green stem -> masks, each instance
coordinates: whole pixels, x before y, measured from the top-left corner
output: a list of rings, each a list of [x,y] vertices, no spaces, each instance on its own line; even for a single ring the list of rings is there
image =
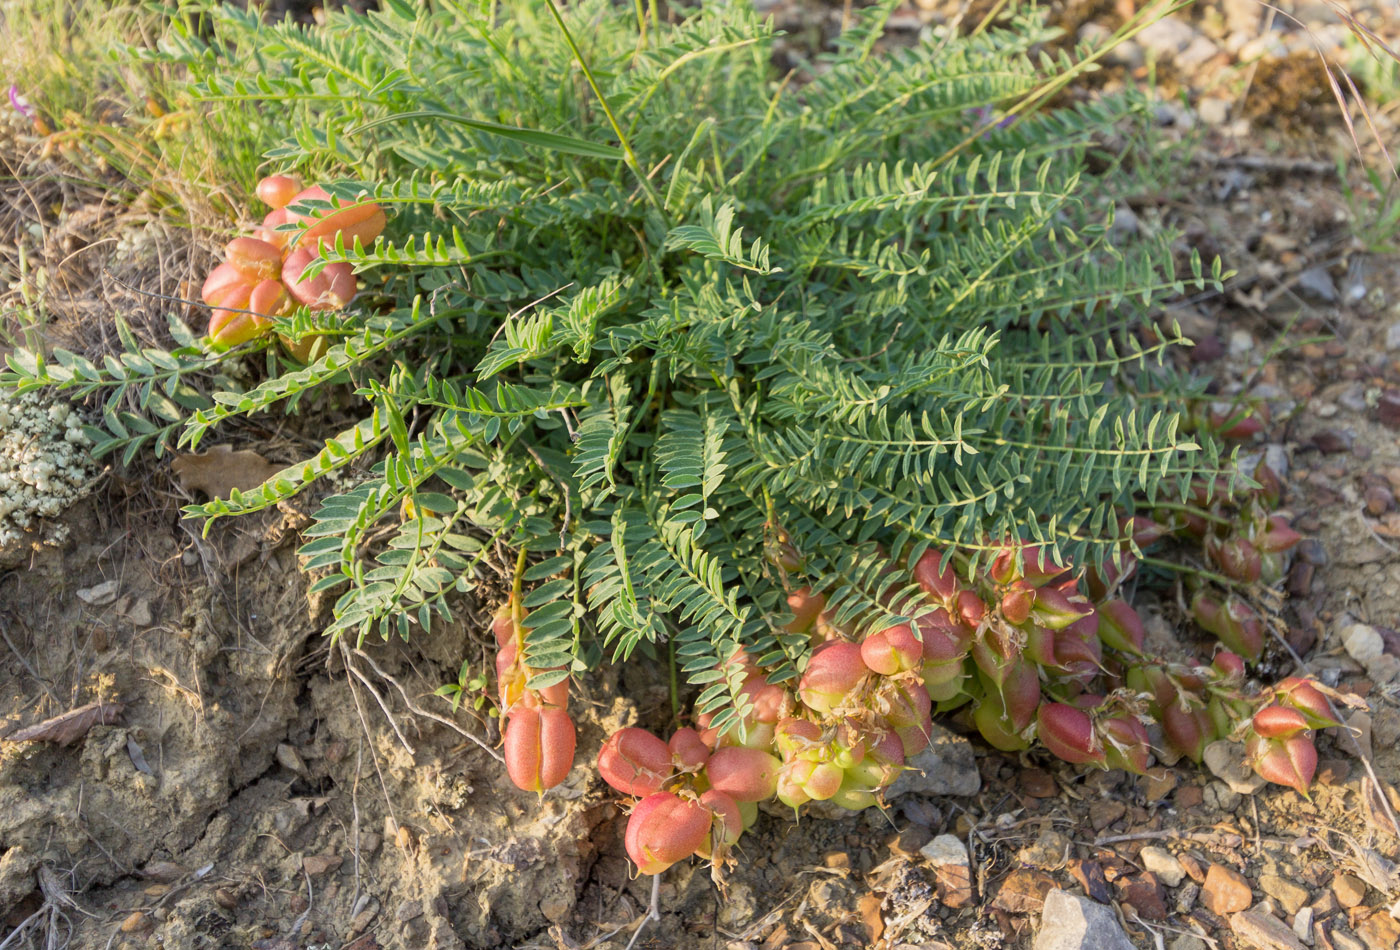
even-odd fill
[[[1214,515],[1198,507],[1179,503],[1163,502],[1156,502],[1153,507],[1165,510],[1176,511],[1194,515],[1212,523],[1228,526],[1235,524],[1232,520],[1222,516]]]
[[[622,129],[571,32],[564,21],[554,0],[547,0],[548,7],[553,18],[559,28],[616,135],[624,152],[626,163],[636,176],[649,201],[664,218],[665,213],[658,198],[640,164],[628,138]]]

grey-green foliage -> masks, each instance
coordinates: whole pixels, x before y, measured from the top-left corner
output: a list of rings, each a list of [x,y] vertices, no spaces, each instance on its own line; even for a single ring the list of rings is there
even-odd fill
[[[1217,279],[1192,259],[1189,280],[1175,276],[1166,237],[1124,241],[1110,231],[1114,198],[1152,185],[1136,156],[1151,150],[1148,101],[1135,93],[1107,96],[997,125],[1009,108],[1072,65],[1036,52],[1048,35],[1034,17],[893,52],[873,48],[895,0],[867,11],[834,52],[784,78],[770,64],[774,29],[744,2],[709,4],[677,25],[649,23],[641,38],[633,12],[588,0],[564,10],[579,57],[541,0],[488,4],[386,0],[374,14],[332,13],[323,29],[265,25],[227,4],[210,10],[212,38],[189,31],[170,36],[163,55],[188,65],[204,101],[260,102],[286,116],[287,139],[270,153],[279,168],[342,169],[332,192],[371,195],[392,213],[388,236],[363,253],[337,248],[371,286],[326,356],[188,413],[180,439],[191,447],[227,418],[282,410],[313,387],[354,382],[365,419],[257,490],[191,510],[212,519],[273,504],[337,469],[363,473],[355,487],[325,499],[303,551],[323,588],[342,588],[331,632],[403,632],[449,615],[449,594],[471,589],[498,543],[535,552],[527,650],[534,668],[581,667],[666,642],[721,724],[735,717],[733,686],[713,665],[742,643],[783,681],[801,669],[807,639],[786,634],[786,591],[806,583],[825,591],[839,620],[868,620],[888,601],[891,561],[906,565],[930,546],[956,547],[974,563],[1007,536],[1046,542],[1081,563],[1119,540],[1118,516],[1145,500],[1179,497],[1192,475],[1219,467],[1218,451],[1177,432],[1188,384],[1156,363],[1180,339],[1151,321],[1163,298]],[[72,368],[27,358],[11,365],[22,384],[125,385],[122,366]],[[776,566],[786,538],[802,560],[795,572]],[[305,313],[281,328],[304,333]]]

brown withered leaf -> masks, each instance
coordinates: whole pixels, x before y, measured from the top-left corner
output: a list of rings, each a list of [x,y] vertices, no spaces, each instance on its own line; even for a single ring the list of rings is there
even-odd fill
[[[234,451],[229,445],[216,445],[204,453],[179,455],[172,461],[171,468],[183,488],[191,493],[202,492],[210,498],[227,498],[233,490],[248,491],[260,485],[284,467],[269,462],[256,452],[249,450]]]
[[[82,738],[95,725],[110,725],[117,722],[126,704],[119,702],[99,702],[88,704],[13,733],[7,739],[14,742],[47,741],[65,746]]]

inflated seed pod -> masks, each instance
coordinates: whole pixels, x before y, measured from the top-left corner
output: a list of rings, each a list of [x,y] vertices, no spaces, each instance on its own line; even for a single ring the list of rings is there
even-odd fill
[[[383,230],[386,224],[386,217],[382,208],[374,202],[354,203],[332,198],[321,186],[312,186],[296,194],[287,208],[289,220],[304,224],[306,228],[299,237],[297,247],[304,247],[315,253],[323,246],[334,246],[338,235],[346,248],[351,248],[357,239],[367,248]],[[291,209],[309,201],[328,201],[334,209],[316,209],[303,214]]]
[[[315,310],[342,310],[354,299],[356,291],[356,279],[351,264],[343,262],[328,264],[313,278],[302,279],[302,275],[315,258],[312,252],[304,247],[297,247],[286,259],[282,267],[281,276],[291,295],[296,301]]]
[[[1134,608],[1123,599],[1114,599],[1098,606],[1096,611],[1098,618],[1098,635],[1103,644],[1113,649],[1137,656],[1142,654],[1145,640],[1145,630],[1140,617]]]
[[[679,861],[694,854],[705,845],[711,832],[713,817],[711,810],[697,800],[682,797],[674,793],[663,791],[644,797],[632,811],[628,821],[625,837],[625,847],[629,856],[642,874],[657,874]]]
[[[888,676],[916,669],[923,663],[923,646],[909,625],[899,624],[875,632],[865,638],[860,647],[861,657],[865,665],[875,673]]]
[[[845,641],[830,641],[814,651],[799,683],[799,694],[805,706],[819,713],[828,713],[850,694],[870,671],[863,661],[860,645]]]
[[[1037,712],[1037,739],[1052,753],[1065,761],[1076,764],[1091,764],[1104,766],[1106,759],[1105,751],[1098,738],[1091,717],[1083,710],[1064,703],[1042,703]]]
[[[256,187],[257,197],[274,210],[279,210],[285,208],[303,187],[300,179],[294,176],[284,175],[278,175],[268,176],[259,181]]]
[[[936,549],[928,549],[917,561],[912,572],[914,579],[924,591],[937,600],[944,606],[949,606],[957,595],[958,587],[956,573],[951,562],[944,568],[940,569],[943,553]]]
[[[255,283],[250,280],[231,264],[226,262],[214,268],[207,277],[201,289],[201,299],[210,307],[231,307],[235,309],[241,308],[243,304],[234,304],[229,301],[241,299],[245,303]]]
[[[1305,734],[1299,734],[1284,738],[1269,739],[1261,736],[1251,737],[1246,743],[1246,755],[1256,773],[1268,781],[1290,787],[1306,796],[1308,788],[1315,774],[1317,765],[1317,753],[1311,737]]]
[[[599,774],[611,787],[624,794],[641,797],[660,791],[672,772],[672,752],[661,739],[644,729],[629,727],[620,730],[609,737],[600,750],[597,763]]]
[[[711,787],[732,796],[736,801],[758,802],[771,797],[775,794],[781,763],[777,758],[762,749],[739,746],[727,746],[716,750],[710,757],[705,766],[704,773]]]
[[[280,249],[271,243],[251,237],[238,237],[229,242],[225,249],[226,261],[251,282],[255,283],[279,277],[282,265],[282,254]]]
[[[703,741],[699,732],[689,727],[683,727],[673,734],[667,744],[673,763],[682,769],[691,770],[702,768],[711,754],[710,748]]]
[[[515,785],[523,790],[541,792],[563,782],[572,768],[576,745],[576,730],[566,711],[560,709],[519,706],[508,714],[504,735],[504,752],[508,774]]]
[[[1307,719],[1301,711],[1294,708],[1277,705],[1270,705],[1262,708],[1252,718],[1252,727],[1255,733],[1266,739],[1286,738],[1308,730],[1309,726]]]
[[[1335,718],[1325,696],[1311,680],[1299,677],[1288,677],[1276,684],[1272,691],[1278,702],[1298,710],[1307,718],[1310,728],[1319,729],[1340,726],[1341,722]]]

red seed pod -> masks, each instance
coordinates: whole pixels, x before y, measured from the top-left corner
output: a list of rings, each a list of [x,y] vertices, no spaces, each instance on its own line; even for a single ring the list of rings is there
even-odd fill
[[[1227,682],[1237,682],[1242,681],[1245,675],[1245,666],[1244,661],[1239,655],[1227,650],[1218,651],[1212,661],[1212,670],[1223,680]]]
[[[1253,539],[1254,545],[1259,551],[1267,553],[1281,553],[1294,547],[1302,540],[1302,536],[1292,528],[1285,516],[1273,515],[1268,518],[1266,529]]]
[[[820,748],[822,737],[822,728],[815,723],[804,719],[786,718],[778,723],[775,730],[775,743],[780,753],[786,758],[811,752]]]
[[[703,767],[710,755],[710,749],[703,741],[698,731],[689,727],[682,727],[672,735],[668,743],[668,748],[674,763],[684,770],[694,770]]]
[[[1060,664],[1056,654],[1057,637],[1054,631],[1038,624],[1031,624],[1025,629],[1026,640],[1022,650],[1022,655],[1031,662],[1044,667],[1056,667]]]
[[[643,798],[631,812],[626,830],[625,847],[629,856],[643,874],[657,874],[679,861],[692,855],[705,844],[711,832],[713,817],[710,808],[692,799],[684,799],[672,792],[659,792]]]
[[[508,604],[500,609],[493,618],[491,629],[498,648],[504,648],[508,642],[512,642],[517,637],[517,628],[512,607]]]
[[[300,214],[288,208],[289,220],[307,225],[297,246],[318,252],[322,246],[334,246],[337,236],[341,237],[346,248],[352,247],[357,239],[367,248],[383,230],[387,222],[383,209],[373,202],[355,203],[334,199],[320,186],[313,186],[296,194],[290,203],[291,207],[309,201],[329,201],[335,210],[322,209]]]
[[[1279,477],[1262,459],[1253,471],[1253,478],[1262,486],[1258,494],[1268,507],[1273,508],[1279,505],[1283,497],[1284,487]]]
[[[862,660],[868,668],[878,674],[889,676],[915,669],[921,665],[923,657],[923,645],[908,625],[900,624],[883,629],[866,637],[860,648]]]
[[[762,674],[755,673],[749,676],[741,688],[741,692],[752,706],[749,717],[753,722],[773,724],[790,714],[792,706],[792,698],[786,689],[781,686],[767,683]]]
[[[869,742],[869,751],[862,761],[846,770],[847,779],[858,783],[861,787],[871,791],[891,785],[904,769],[905,755],[903,744],[896,733],[890,732]]]
[[[1267,405],[1261,404],[1256,407],[1245,406],[1233,407],[1212,407],[1209,416],[1209,425],[1222,438],[1233,441],[1242,441],[1262,432],[1269,419]]]
[[[916,619],[924,661],[936,662],[960,660],[967,656],[973,632],[966,626],[954,622],[945,609],[939,609],[923,615]]]
[[[744,822],[739,804],[730,796],[711,788],[700,796],[700,802],[712,813],[711,833],[701,856],[721,855],[738,841],[744,830]]]
[[[1161,720],[1167,741],[1176,751],[1197,763],[1201,761],[1205,746],[1215,739],[1214,726],[1205,708],[1193,702],[1189,703],[1190,709],[1183,709],[1180,701],[1173,701],[1163,706]]]
[[[860,645],[845,641],[830,641],[813,651],[799,685],[799,695],[806,706],[819,713],[828,713],[848,695],[870,671],[864,662]]]
[[[504,735],[504,752],[508,774],[516,786],[527,791],[542,792],[564,781],[572,767],[576,743],[575,727],[567,713],[560,709],[519,706],[508,715]]]
[[[257,197],[274,210],[284,209],[303,187],[299,178],[286,175],[273,175],[264,178],[257,183],[256,190]]]
[[[1085,685],[1103,669],[1102,645],[1097,635],[1098,615],[1092,615],[1056,633],[1055,646],[1056,667],[1071,678]]]
[[[1206,549],[1208,554],[1226,576],[1244,583],[1252,583],[1259,580],[1262,568],[1261,560],[1259,552],[1252,543],[1245,539],[1232,537],[1223,541],[1209,541]]]
[[[793,620],[784,625],[784,629],[794,633],[806,632],[811,630],[821,612],[825,609],[826,601],[824,596],[814,592],[808,587],[801,587],[786,598],[787,605],[793,614]]]
[[[1317,753],[1311,737],[1303,733],[1286,738],[1268,739],[1257,735],[1246,742],[1246,754],[1255,772],[1268,781],[1293,788],[1304,796],[1315,774],[1317,763]]]
[[[957,615],[965,625],[974,630],[980,626],[987,609],[985,604],[973,591],[964,590],[959,592],[956,599]]]
[[[1293,708],[1275,705],[1269,705],[1259,710],[1252,719],[1252,727],[1259,736],[1268,739],[1285,738],[1310,729],[1307,720],[1301,711]]]
[[[985,740],[994,747],[1002,751],[1017,751],[1029,747],[1029,742],[1012,723],[1006,714],[1006,710],[1001,696],[993,690],[984,695],[972,713],[973,722]]]
[[[624,794],[642,797],[659,791],[672,772],[672,754],[666,743],[646,730],[635,727],[629,727],[620,730],[609,737],[600,750],[597,763],[599,774],[611,787]]]
[[[1103,644],[1114,649],[1137,656],[1142,654],[1145,637],[1145,630],[1139,616],[1134,608],[1124,600],[1116,599],[1100,605],[1097,609],[1098,619],[1098,635]]]
[[[732,796],[737,801],[748,801],[757,802],[772,797],[776,791],[777,779],[781,764],[778,759],[761,749],[733,746],[717,749],[706,763],[705,774],[713,788]]]
[[[238,237],[229,242],[225,249],[227,262],[252,283],[279,278],[282,264],[281,250],[273,244],[251,237]]]
[[[202,286],[201,299],[211,307],[228,307],[234,309],[242,309],[251,293],[254,282],[249,280],[231,264],[223,263],[213,269]],[[243,301],[236,304],[232,301]]]
[[[1277,701],[1300,711],[1308,721],[1310,728],[1318,729],[1340,726],[1341,724],[1334,716],[1325,696],[1310,680],[1298,677],[1288,677],[1277,684],[1272,690]]]
[[[1041,703],[1039,673],[1033,664],[1020,659],[1009,668],[1001,686],[1007,716],[1017,731],[1022,731],[1031,724]]]
[[[282,316],[291,309],[291,304],[284,285],[277,279],[270,279],[259,282],[253,289],[250,295],[248,309],[267,317]],[[271,321],[263,321],[265,327]]]
[[[1247,603],[1232,595],[1228,597],[1223,605],[1203,590],[1192,600],[1192,612],[1199,625],[1216,636],[1226,647],[1250,662],[1256,662],[1262,653],[1264,644],[1264,628],[1257,614]]]
[[[1023,578],[1030,585],[1037,588],[1051,584],[1066,574],[1070,567],[1055,562],[1043,546],[1031,545],[1023,548]]]
[[[1146,774],[1151,748],[1148,733],[1141,722],[1129,715],[1098,721],[1097,726],[1099,737],[1105,751],[1107,768],[1122,769],[1137,774]]]
[[[1134,543],[1141,549],[1145,549],[1158,541],[1169,533],[1165,527],[1152,519],[1142,515],[1136,515],[1132,517],[1120,519],[1119,525],[1120,529],[1125,535],[1130,534]]]
[[[1012,582],[1021,578],[1021,570],[1017,563],[1017,550],[1014,546],[1002,549],[993,560],[986,570],[987,576],[996,584],[1003,587],[1010,586]]]
[[[212,343],[222,346],[235,346],[261,336],[267,329],[267,321],[256,314],[220,308],[213,311],[210,321],[208,335]],[[244,301],[244,309],[249,309]]]
[[[306,247],[298,247],[287,257],[281,272],[283,281],[294,299],[314,310],[339,310],[347,307],[356,293],[356,279],[350,263],[337,263],[327,264],[316,277],[302,280],[302,275],[315,257]]]
[[[932,705],[926,689],[922,684],[891,682],[880,693],[877,700],[878,706],[877,710],[891,727],[898,729],[922,725],[930,717]]]
[[[1035,591],[1035,601],[1032,611],[1032,618],[1038,625],[1054,630],[1063,629],[1077,622],[1093,612],[1093,607],[1079,595],[1070,596],[1055,587],[1042,587]]]
[[[1001,612],[1007,622],[1017,625],[1025,623],[1030,617],[1035,601],[1036,592],[1029,584],[1022,580],[1013,582],[1012,587],[1003,594],[1000,603]]]
[[[957,577],[951,559],[946,568],[939,570],[943,554],[938,549],[929,549],[917,561],[913,570],[914,579],[926,593],[938,600],[945,607],[951,604],[958,591]]]
[[[1075,764],[1086,764],[1105,765],[1105,752],[1098,740],[1091,717],[1082,710],[1064,703],[1042,703],[1037,712],[1037,736],[1042,744],[1057,757]]]
[[[527,685],[520,700],[525,704],[541,708],[567,709],[569,680],[566,678],[547,687],[531,688]],[[526,684],[531,677],[556,670],[535,670],[522,666],[522,671]]]

